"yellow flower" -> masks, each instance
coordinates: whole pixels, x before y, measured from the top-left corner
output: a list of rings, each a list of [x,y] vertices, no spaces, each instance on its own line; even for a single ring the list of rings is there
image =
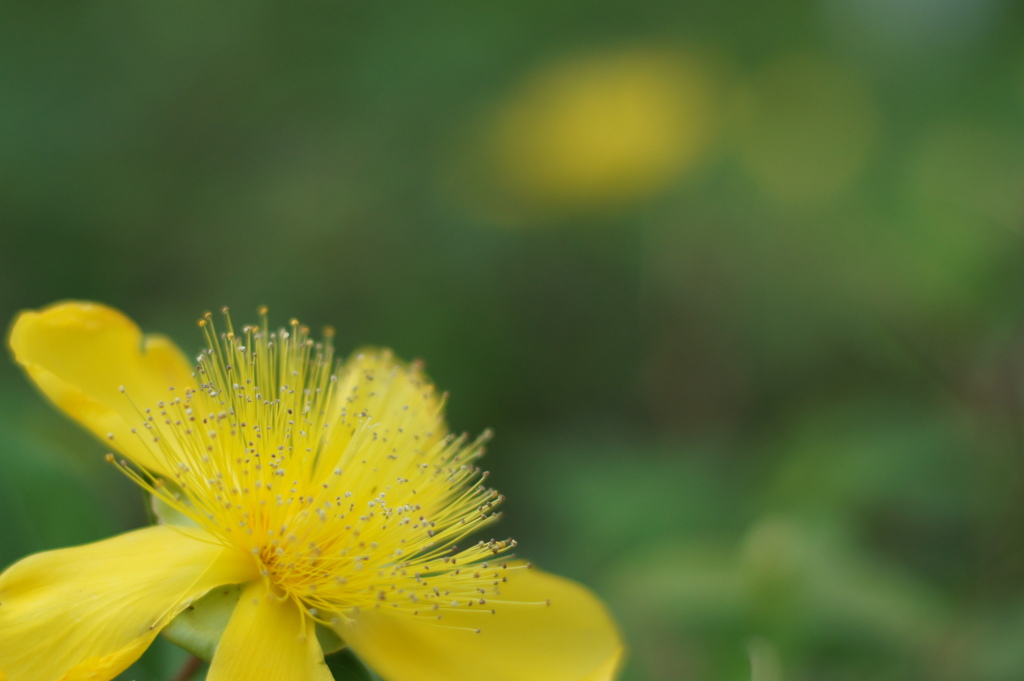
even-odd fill
[[[552,63],[529,78],[495,115],[487,143],[499,179],[513,199],[541,207],[558,208],[614,207],[650,197],[665,189],[677,176],[699,164],[713,141],[715,97],[712,71],[706,59],[649,46],[641,46],[630,49],[575,56]]]
[[[503,499],[484,484],[486,475],[474,465],[483,441],[451,437],[443,420],[443,400],[417,365],[402,364],[385,351],[368,351],[336,366],[329,337],[315,343],[297,322],[275,333],[265,325],[217,333],[209,316],[201,322],[209,343],[194,366],[166,337],[146,336],[120,312],[98,304],[70,302],[19,315],[9,337],[15,358],[51,401],[119,452],[121,469],[189,524],[159,524],[88,545],[40,553],[21,560],[0,575],[0,681],[109,680],[130,665],[174,617],[214,587],[239,583],[243,592],[216,647],[208,677],[209,681],[330,681],[315,627],[328,626],[386,681],[607,681],[614,677],[623,651],[616,628],[601,603],[583,587],[511,559],[512,541],[490,541],[455,547],[497,517],[492,510]]]

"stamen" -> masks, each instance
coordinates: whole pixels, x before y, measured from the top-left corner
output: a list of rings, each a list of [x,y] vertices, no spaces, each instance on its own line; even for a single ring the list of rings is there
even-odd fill
[[[334,358],[333,329],[325,329],[321,342],[310,338],[309,329],[293,318],[286,329],[269,330],[266,307],[259,308],[260,325],[235,328],[225,307],[222,333],[210,312],[198,321],[207,344],[198,357],[193,386],[171,390],[167,399],[155,405],[134,405],[140,424],[133,430],[166,472],[166,480],[122,460],[118,467],[137,484],[189,518],[221,542],[251,557],[274,593],[294,601],[310,618],[328,625],[347,619],[361,608],[383,608],[412,617],[456,611],[493,614],[492,605],[544,605],[500,600],[507,573],[527,566],[487,563],[515,547],[513,539],[482,541],[460,551],[457,544],[496,520],[503,497],[485,485],[488,474],[474,465],[490,435],[450,437],[442,417],[445,395],[438,394],[423,374],[422,364],[402,365],[388,351],[360,354],[341,366]]]

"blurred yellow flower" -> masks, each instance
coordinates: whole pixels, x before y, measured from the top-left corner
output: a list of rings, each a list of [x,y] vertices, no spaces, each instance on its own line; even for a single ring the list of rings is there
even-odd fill
[[[709,145],[713,132],[713,99],[710,73],[701,60],[672,51],[645,47],[613,53],[579,56],[554,64],[529,79],[517,94],[499,110],[491,127],[489,146],[498,180],[513,198],[536,205],[559,208],[602,207],[642,199],[661,191],[678,175],[695,164]]]
[[[614,677],[623,651],[616,628],[602,604],[585,588],[508,558],[512,540],[480,542],[460,551],[455,544],[491,523],[501,497],[483,484],[487,475],[473,464],[482,452],[482,441],[451,437],[443,419],[443,401],[418,366],[402,364],[385,351],[369,351],[336,365],[329,335],[317,343],[298,322],[275,332],[263,324],[217,334],[209,314],[202,322],[208,344],[194,368],[170,340],[141,334],[133,322],[117,311],[98,304],[70,302],[19,315],[9,338],[14,357],[54,403],[124,455],[119,467],[185,522],[144,528],[89,545],[46,552],[23,559],[0,574],[0,678],[8,681],[109,680],[130,665],[173,618],[215,586],[240,583],[243,592],[217,645],[208,675],[209,681],[332,679],[314,628],[327,626],[386,681],[494,680],[499,681],[607,681]]]

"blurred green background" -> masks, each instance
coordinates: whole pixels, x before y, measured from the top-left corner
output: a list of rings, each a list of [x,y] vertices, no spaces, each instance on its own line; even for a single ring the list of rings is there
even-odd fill
[[[191,353],[201,346],[194,322],[203,311],[229,304],[242,324],[264,303],[276,318],[337,327],[339,348],[386,344],[406,358],[421,357],[450,398],[449,420],[457,430],[496,429],[486,463],[508,500],[503,528],[537,564],[592,585],[618,615],[630,649],[625,681],[1018,680],[1024,676],[1024,57],[1024,4],[1007,0],[863,0],[679,2],[360,3],[136,2],[6,3],[0,17],[0,317],[65,298],[95,299],[120,307],[148,330],[167,332]],[[0,565],[39,550],[94,540],[146,522],[142,495],[101,461],[104,448],[53,411],[9,361],[0,368]],[[168,680],[182,656],[162,642],[122,679]]]

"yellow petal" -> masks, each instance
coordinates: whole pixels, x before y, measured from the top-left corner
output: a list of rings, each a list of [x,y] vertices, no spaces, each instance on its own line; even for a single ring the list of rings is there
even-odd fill
[[[232,681],[264,679],[268,681],[333,681],[315,634],[315,623],[291,600],[281,600],[269,590],[261,580],[247,586],[218,645],[206,681]]]
[[[119,311],[96,303],[64,302],[36,311],[25,311],[18,316],[11,330],[9,341],[15,357],[42,391],[60,408],[101,438],[113,437],[111,445],[140,465],[160,472],[162,467],[145,442],[130,431],[134,426],[142,430],[143,419],[138,410],[153,406],[195,384],[192,366],[174,343],[161,336],[144,336],[133,322]]]
[[[106,681],[114,677],[138,658],[166,623],[191,602],[215,586],[249,580],[256,576],[255,562],[236,551],[217,545],[204,532],[156,525],[88,545],[35,554],[16,563],[0,575],[0,678],[9,681]]]
[[[624,651],[617,629],[600,600],[579,584],[535,569],[512,571],[500,597],[490,599],[476,610],[440,611],[440,621],[434,611],[426,610],[417,619],[389,612],[385,607],[356,613],[352,622],[339,624],[336,631],[353,649],[385,681],[439,681],[487,679],[491,681],[612,681]],[[520,601],[517,605],[498,601]]]
[[[405,364],[394,357],[390,350],[366,348],[350,357],[339,369],[332,423],[345,423],[347,414],[367,415],[376,430],[387,429],[385,436],[390,447],[397,451],[429,451],[444,440],[449,432],[443,417],[443,395],[439,394],[423,371],[422,363]],[[317,459],[322,467],[313,477],[319,477],[330,472],[338,462],[344,462],[358,431],[347,426],[333,428],[326,448]],[[394,475],[412,478],[417,464],[410,464],[409,470],[395,470]],[[435,508],[426,508],[427,513],[435,512]],[[416,457],[406,457],[411,462]]]

